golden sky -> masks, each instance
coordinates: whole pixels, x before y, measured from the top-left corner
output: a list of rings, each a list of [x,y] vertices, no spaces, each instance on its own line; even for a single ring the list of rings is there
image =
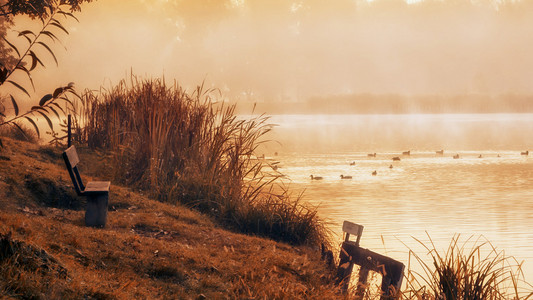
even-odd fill
[[[244,98],[253,97],[257,100],[280,99],[300,100],[312,96],[353,93],[442,94],[484,93],[491,94],[514,93],[533,93],[533,1],[453,0],[328,0],[305,0],[297,1],[275,0],[98,0],[82,7],[82,12],[76,14],[80,22],[66,22],[72,34],[61,39],[66,49],[59,44],[55,45],[60,67],[50,63],[46,71],[34,75],[55,86],[72,81],[76,82],[79,88],[97,88],[117,82],[132,70],[138,75],[175,79],[184,86],[191,88],[205,80],[208,85],[217,87],[230,97]]]

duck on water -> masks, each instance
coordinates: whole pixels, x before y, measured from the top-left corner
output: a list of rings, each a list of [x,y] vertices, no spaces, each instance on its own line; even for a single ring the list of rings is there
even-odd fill
[[[322,180],[323,178],[324,177],[318,176],[310,175],[311,180]]]

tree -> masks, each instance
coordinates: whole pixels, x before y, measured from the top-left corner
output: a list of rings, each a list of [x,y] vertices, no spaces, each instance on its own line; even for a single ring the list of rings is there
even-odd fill
[[[57,9],[62,6],[65,7],[69,7],[70,12],[80,11],[80,5],[84,2],[91,2],[92,0],[18,0],[0,0],[0,16],[5,17],[9,20],[18,15],[27,15],[33,18],[39,18],[41,19],[46,18]]]
[[[47,18],[58,9],[68,9],[71,13],[75,11],[80,11],[80,5],[84,2],[91,2],[92,0],[21,0],[0,0],[0,36],[6,36],[8,30],[13,24],[13,18],[18,15],[25,15],[34,19],[38,18],[42,20]],[[7,66],[12,65],[16,60],[11,50],[2,39],[0,42],[0,63]]]
[[[16,80],[12,79],[12,75],[16,72],[21,72],[26,75],[33,89],[34,84],[31,74],[34,69],[45,66],[40,58],[43,52],[51,56],[57,64],[58,62],[54,53],[49,44],[58,41],[58,33],[69,33],[61,23],[60,17],[77,19],[71,12],[80,9],[81,2],[89,2],[93,0],[43,0],[29,0],[0,0],[0,89],[8,85],[22,92],[31,98],[28,88]],[[13,126],[23,131],[16,121],[27,120],[33,127],[39,137],[40,135],[39,128],[34,120],[35,116],[43,116],[53,132],[53,124],[48,115],[52,113],[59,118],[59,112],[66,114],[65,109],[58,103],[62,102],[74,110],[74,106],[68,95],[79,97],[73,87],[73,83],[56,88],[52,93],[44,95],[37,104],[32,106],[28,111],[20,113],[18,103],[11,92],[0,104],[0,126]],[[27,45],[22,51],[7,39],[5,33],[12,24],[15,15],[26,15],[40,20],[42,24],[41,30],[37,33],[30,30],[18,31],[18,37],[26,41]],[[14,115],[8,118],[6,102],[10,104]]]

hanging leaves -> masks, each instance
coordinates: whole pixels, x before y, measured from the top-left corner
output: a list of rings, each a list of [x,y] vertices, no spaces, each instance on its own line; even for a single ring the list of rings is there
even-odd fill
[[[74,19],[79,22],[78,18],[77,18],[71,13],[63,11],[58,11],[58,13],[64,15],[66,17],[70,17]]]
[[[52,95],[53,94],[48,94],[44,96],[43,96],[39,102],[39,106],[42,106],[46,104],[46,102],[54,98]]]
[[[10,83],[16,87],[20,90],[24,92],[29,97],[31,97],[29,93],[28,93],[26,89],[17,83],[11,80],[7,80],[8,83]]]
[[[20,53],[17,47],[16,47],[11,43],[3,36],[2,35],[2,39],[16,52],[19,58],[21,57]]]
[[[11,125],[18,129],[23,135],[24,136],[26,136],[26,134],[24,130],[15,122],[12,122]]]
[[[9,70],[6,68],[1,68],[0,66],[0,85],[2,85],[5,80],[6,80],[9,73]]]
[[[55,19],[52,18],[49,24],[49,25],[54,26],[60,29],[66,33],[66,34],[70,34],[69,33],[63,26],[60,22]]]
[[[34,121],[34,120],[27,116],[25,116],[25,119],[29,121],[33,126],[39,138],[40,138],[40,133],[39,129],[37,125]]]
[[[49,53],[57,66],[59,62],[54,52],[47,42],[51,41],[54,42],[59,41],[57,34],[58,30],[68,34],[67,30],[55,16],[60,15],[78,20],[73,14],[60,10],[63,4],[57,3],[52,6],[47,7],[48,13],[38,17],[42,20],[42,29],[38,32],[28,30],[18,31],[18,37],[24,39],[29,44],[25,50],[21,51],[3,35],[1,38],[16,54],[19,60],[14,63],[14,68],[7,67],[0,63],[0,87],[5,83],[9,83],[18,90],[22,92],[31,98],[31,96],[27,89],[21,84],[19,80],[10,78],[13,73],[18,70],[22,71],[28,78],[34,91],[35,87],[31,74],[38,66],[45,67],[45,65],[41,59],[43,51]],[[60,119],[60,112],[65,115],[67,109],[74,109],[74,104],[68,95],[73,95],[80,99],[73,87],[73,83],[71,82],[65,86],[56,88],[52,93],[47,94],[40,98],[38,105],[33,106],[27,111],[21,114],[17,102],[13,96],[9,95],[15,116],[9,120],[0,121],[0,126],[7,124],[18,128],[23,131],[15,121],[19,119],[24,119],[31,124],[36,133],[40,138],[40,132],[39,127],[36,122],[36,117],[43,117],[53,133],[53,124],[50,114]],[[1,111],[0,116],[6,118],[5,112]]]
[[[52,56],[56,64],[57,65],[58,65],[58,61],[55,55],[51,49],[44,43],[40,41],[39,40],[38,44],[42,45],[44,48],[48,50],[48,51]]]
[[[53,125],[50,119],[46,114],[41,111],[37,111],[37,113],[38,113],[44,117],[48,124],[51,130],[53,131]]]
[[[45,30],[44,29],[41,33],[42,35],[46,35],[47,36],[53,41],[57,41],[59,40],[56,35],[49,31]]]
[[[53,112],[58,119],[60,119],[60,117],[57,111],[51,106],[47,107]]]
[[[56,89],[55,90],[53,93],[52,97],[54,98],[58,98],[61,93],[62,93],[64,89],[61,87],[60,87]]]
[[[28,30],[24,30],[26,31],[19,32],[18,36],[21,37],[21,36],[25,38],[28,42],[30,45],[32,42],[32,38],[35,39],[36,37],[36,35],[32,32],[34,31]]]
[[[31,75],[30,70],[27,69],[24,65],[20,64],[15,67],[15,70],[20,70],[26,73],[27,76],[31,84],[33,89],[35,90],[35,88],[32,76]]]
[[[15,114],[15,116],[18,116],[19,112],[18,106],[17,103],[12,95],[10,95],[10,99],[11,99]]]
[[[29,54],[32,59],[32,65],[30,69],[30,71],[34,70],[38,63],[42,66],[44,67],[44,64],[42,62],[33,51],[32,52],[30,49]]]

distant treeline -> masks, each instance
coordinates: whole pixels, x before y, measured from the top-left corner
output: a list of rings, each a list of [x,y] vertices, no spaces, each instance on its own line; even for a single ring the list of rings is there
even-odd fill
[[[533,95],[502,95],[498,96],[476,95],[462,95],[444,96],[438,95],[416,96],[386,95],[363,94],[343,95],[311,98],[307,101],[298,102],[284,101],[267,101],[257,104],[256,111],[266,112],[270,114],[313,114],[317,113],[328,114],[372,114],[376,113],[383,114],[430,113],[533,113]]]

